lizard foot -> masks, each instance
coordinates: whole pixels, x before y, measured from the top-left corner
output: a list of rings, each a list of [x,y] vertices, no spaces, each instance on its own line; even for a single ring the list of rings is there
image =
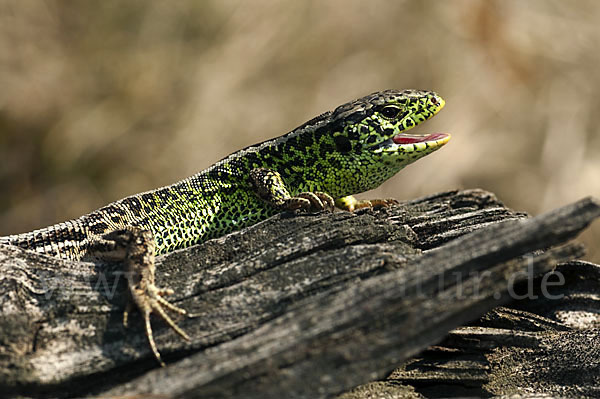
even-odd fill
[[[162,297],[173,294],[173,290],[158,288],[155,284],[155,265],[154,261],[155,243],[153,235],[150,231],[137,228],[130,228],[111,232],[103,236],[103,247],[107,258],[114,260],[118,255],[125,264],[126,268],[126,275],[131,300],[127,305],[123,315],[123,324],[127,326],[129,313],[135,304],[140,311],[145,323],[146,335],[153,353],[161,366],[165,366],[157,349],[153,336],[150,320],[150,314],[155,311],[173,330],[186,340],[191,338],[179,327],[175,323],[166,312],[167,309],[186,316],[186,311],[170,303]]]
[[[294,210],[319,211],[326,210],[333,211],[335,206],[335,202],[329,194],[322,192],[302,192],[295,196],[291,196],[282,177],[277,171],[265,168],[255,168],[250,173],[250,178],[253,189],[260,198],[280,209],[287,210]]]
[[[322,192],[303,192],[295,196],[285,199],[283,205],[283,209],[292,210],[300,209],[310,211],[314,210],[319,211],[327,210],[328,211],[334,211],[335,203],[333,199],[329,194]]]
[[[347,196],[336,200],[335,204],[338,208],[352,212],[359,209],[364,208],[370,208],[385,207],[398,204],[399,202],[395,199],[383,199],[363,200],[359,200],[351,196]]]

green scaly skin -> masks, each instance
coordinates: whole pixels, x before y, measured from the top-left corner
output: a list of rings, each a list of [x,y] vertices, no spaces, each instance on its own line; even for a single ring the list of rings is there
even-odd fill
[[[389,144],[390,139],[432,117],[443,107],[444,101],[437,94],[427,91],[408,90],[400,91],[389,90],[372,94],[339,107],[332,112],[327,112],[284,135],[244,149],[234,153],[202,172],[169,186],[124,198],[79,218],[29,233],[0,238],[0,243],[8,243],[63,258],[80,259],[86,255],[86,244],[108,232],[132,226],[152,231],[156,242],[156,254],[162,254],[193,245],[257,223],[281,211],[280,207],[272,205],[257,196],[255,184],[249,177],[253,169],[264,168],[277,172],[285,183],[285,188],[292,197],[302,192],[324,192],[337,199],[376,188],[407,165],[437,150],[449,140],[449,136],[433,141],[401,145]]]
[[[414,90],[390,90],[375,93],[343,105],[330,112],[325,113],[284,135],[235,152],[202,172],[169,186],[124,198],[79,218],[28,233],[0,238],[0,244],[9,244],[58,257],[77,260],[113,251],[114,259],[126,260],[130,271],[141,277],[136,281],[130,281],[130,290],[137,305],[143,311],[149,340],[156,357],[161,361],[153,340],[148,317],[151,311],[157,311],[181,336],[187,337],[164,313],[162,306],[170,307],[160,296],[169,293],[154,286],[154,257],[144,259],[144,250],[126,251],[132,245],[142,246],[155,254],[162,254],[193,245],[257,223],[285,209],[325,209],[333,207],[333,197],[337,206],[348,210],[372,204],[355,200],[351,195],[374,189],[409,164],[435,151],[448,142],[450,136],[443,134],[421,136],[407,135],[406,131],[431,118],[444,106],[444,100],[433,92]],[[371,203],[386,205],[385,200]],[[169,308],[184,313],[180,308]]]

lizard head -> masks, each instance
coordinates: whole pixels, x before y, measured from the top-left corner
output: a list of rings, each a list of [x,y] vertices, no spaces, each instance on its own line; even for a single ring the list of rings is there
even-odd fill
[[[332,125],[337,127],[332,130],[332,139],[336,150],[333,156],[346,165],[357,166],[347,178],[361,179],[360,188],[366,190],[374,188],[409,164],[437,150],[449,141],[450,134],[438,133],[418,135],[405,133],[409,130],[434,116],[444,107],[445,101],[434,92],[418,90],[388,90],[370,95],[338,107],[331,115]]]

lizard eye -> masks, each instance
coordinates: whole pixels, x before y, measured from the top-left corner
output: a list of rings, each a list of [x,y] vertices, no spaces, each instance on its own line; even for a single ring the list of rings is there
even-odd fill
[[[382,108],[380,112],[381,115],[386,118],[392,119],[396,117],[399,114],[400,110],[398,107],[394,106],[387,106],[383,108]]]

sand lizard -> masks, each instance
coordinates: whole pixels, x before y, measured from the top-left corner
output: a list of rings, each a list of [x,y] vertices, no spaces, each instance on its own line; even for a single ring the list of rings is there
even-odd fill
[[[446,103],[435,92],[416,90],[388,90],[375,93],[340,106],[313,119],[284,135],[237,151],[205,170],[172,185],[127,197],[78,218],[28,233],[0,237],[0,244],[8,244],[65,259],[124,262],[131,300],[124,314],[124,325],[133,302],[142,313],[150,346],[159,363],[164,366],[154,341],[149,316],[155,311],[183,338],[190,339],[166,313],[166,309],[185,315],[185,311],[163,299],[173,290],[157,288],[154,282],[154,256],[193,245],[254,224],[284,210],[333,210],[334,206],[349,211],[364,207],[392,204],[393,200],[356,200],[352,195],[375,188],[409,164],[443,146],[451,137],[447,134],[408,135],[406,131],[435,115]]]

